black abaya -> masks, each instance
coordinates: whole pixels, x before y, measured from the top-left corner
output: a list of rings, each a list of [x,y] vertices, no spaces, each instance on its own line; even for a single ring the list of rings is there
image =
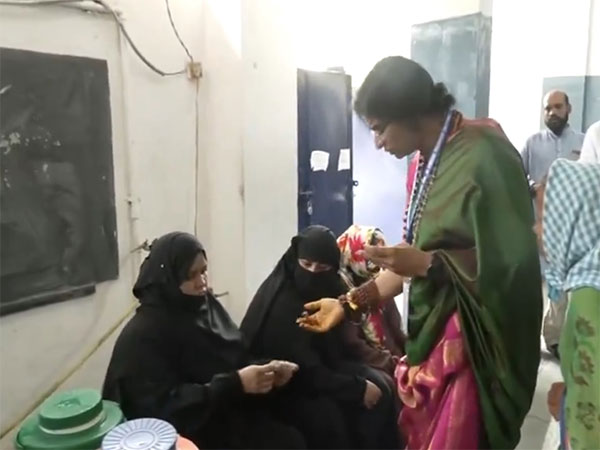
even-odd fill
[[[381,433],[395,434],[395,421],[392,395],[385,385],[380,386],[384,396],[373,410],[367,410],[363,404],[369,368],[359,363],[349,365],[343,358],[344,353],[341,329],[335,329],[325,334],[314,334],[297,326],[296,319],[303,313],[304,303],[324,297],[337,297],[345,291],[345,286],[338,273],[340,256],[335,237],[327,228],[313,225],[294,238],[290,247],[255,295],[242,322],[241,329],[254,354],[266,358],[285,359],[296,362],[300,368],[298,373],[287,388],[296,394],[311,398],[322,398],[337,406],[327,420],[336,422],[322,438],[339,439],[337,446],[344,447],[342,441],[351,438],[350,447],[381,448]],[[319,273],[313,273],[300,267],[299,258],[331,266],[331,270]],[[370,380],[377,384],[380,380]]]
[[[149,256],[143,264],[134,291],[141,304],[135,315],[125,327],[117,340],[105,379],[103,392],[104,398],[119,402],[127,418],[152,417],[163,419],[173,424],[179,433],[191,439],[203,449],[212,448],[305,448],[305,439],[295,428],[274,419],[269,396],[251,396],[244,394],[237,370],[249,364],[250,360],[239,331],[219,302],[210,294],[200,297],[183,295],[179,288],[197,254],[205,251],[193,236],[182,233],[172,233],[161,238],[153,245]]]

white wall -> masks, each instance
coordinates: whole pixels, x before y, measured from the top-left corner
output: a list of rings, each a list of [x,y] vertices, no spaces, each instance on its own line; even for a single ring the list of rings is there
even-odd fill
[[[525,3],[514,0],[494,1],[493,10],[493,19],[490,102],[490,116],[499,121],[513,144],[520,148],[528,137],[539,130],[541,111],[542,85],[544,77],[595,75],[600,73],[600,14],[597,0],[580,0],[576,1],[560,0],[531,0]],[[591,2],[595,4],[591,16],[590,11]]]
[[[246,297],[240,303],[238,295],[230,305],[235,318],[240,318],[257,287],[268,274],[287,247],[297,228],[297,140],[296,69],[325,70],[330,67],[341,66],[352,76],[353,86],[358,87],[377,60],[390,55],[410,56],[411,24],[448,16],[475,13],[479,7],[479,0],[461,0],[450,3],[440,0],[410,4],[392,0],[340,0],[246,0],[242,2],[242,12],[243,120],[242,144],[243,162],[245,285]],[[423,3],[433,3],[433,8]]]
[[[297,229],[297,126],[296,83],[298,67],[319,70],[334,66],[343,66],[352,76],[355,85],[361,81],[377,60],[390,54],[408,54],[410,50],[410,32],[397,2],[390,0],[376,0],[369,3],[368,9],[363,1],[269,0],[243,0],[242,43],[243,85],[243,136],[242,140],[243,162],[246,298],[247,302],[284,252]],[[246,303],[235,302],[234,311],[243,313]]]
[[[109,16],[85,14],[78,10],[58,7],[32,8],[0,7],[0,46],[107,59],[108,63],[112,113],[113,152],[120,263],[119,281],[99,284],[95,296],[40,308],[4,317],[0,320],[0,402],[0,426],[3,430],[82,357],[98,338],[128,310],[132,303],[131,288],[139,263],[139,255],[129,253],[140,241],[174,229],[194,230],[195,126],[195,86],[184,76],[165,79],[155,75],[139,62],[128,48],[122,48],[115,24]],[[145,0],[142,15],[137,0],[119,2],[129,31],[145,55],[164,70],[178,70],[184,68],[185,56],[171,32],[162,0]],[[173,3],[173,14],[183,36],[193,51],[199,53],[202,43],[200,26],[202,4],[193,0],[180,0]],[[71,383],[99,386],[110,349],[108,344]],[[140,199],[139,218],[131,222],[126,200],[130,195]],[[8,437],[0,442],[0,448],[10,448]],[[138,233],[134,236],[133,222],[137,223]]]
[[[207,241],[210,277],[216,292],[228,291],[229,295],[222,300],[235,319],[239,319],[245,299],[244,237],[243,164],[242,141],[242,118],[243,80],[241,54],[241,0],[206,0],[202,22],[195,22],[195,27],[204,33],[201,57],[204,68],[204,76],[200,83],[202,116],[200,121],[201,155],[205,162],[205,170],[200,173],[200,190],[208,195],[204,230],[209,233]]]
[[[486,13],[492,0],[454,0],[450,1],[444,0],[428,0],[424,2],[414,2],[417,4],[411,6],[413,22],[415,24],[445,19],[448,18],[472,14],[482,11]]]
[[[316,70],[323,70],[335,66],[342,66],[353,77],[353,86],[358,87],[376,62],[387,56],[395,55],[410,56],[411,42],[411,25],[479,12],[490,7],[492,0],[429,0],[417,2],[406,2],[391,0],[371,0],[367,3],[363,0],[295,0],[285,2],[293,12],[294,20],[289,26],[293,29],[295,58],[298,67]]]
[[[353,86],[358,86],[376,62],[384,57],[392,55],[410,56],[410,26],[416,11],[413,4],[409,9],[405,3],[391,0],[370,0],[367,5],[362,0],[330,0],[326,1],[312,0],[292,2],[295,20],[291,25],[294,35],[294,48],[297,67],[315,70],[323,70],[335,66],[342,66],[352,76]]]
[[[244,215],[245,255],[245,302],[240,305],[240,317],[245,311],[245,307],[261,282],[267,276],[286,249],[297,228],[297,175],[296,170],[297,150],[296,66],[291,48],[293,43],[290,23],[294,20],[286,2],[275,0],[249,0],[243,2],[242,43],[244,89],[242,106],[243,114],[243,167],[245,208]]]
[[[600,0],[591,0],[589,30],[589,37],[587,75],[600,75]]]

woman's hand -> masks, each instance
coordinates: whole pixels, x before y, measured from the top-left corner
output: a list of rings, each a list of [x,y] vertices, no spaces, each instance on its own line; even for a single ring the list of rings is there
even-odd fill
[[[368,380],[366,380],[366,387],[363,401],[366,408],[371,409],[376,406],[380,399],[382,395],[381,391],[375,384]]]
[[[366,246],[364,251],[365,257],[381,268],[389,270],[403,277],[411,278],[414,277],[425,277],[432,263],[433,257],[431,253],[420,250],[407,244],[401,244],[398,246],[392,247]]]
[[[297,364],[287,361],[274,360],[269,363],[273,368],[275,373],[274,386],[277,387],[281,387],[285,385],[290,381],[294,374],[298,371],[299,367]]]
[[[327,298],[312,302],[304,305],[305,310],[313,314],[304,315],[297,319],[298,326],[313,332],[323,333],[329,331],[338,324],[343,321],[345,315],[343,305],[336,299]]]
[[[265,394],[269,392],[273,389],[275,381],[275,372],[274,367],[271,363],[264,365],[251,365],[243,368],[238,371],[242,384],[244,392],[248,394]]]
[[[547,396],[547,402],[549,411],[553,418],[558,421],[560,417],[560,413],[562,398],[564,394],[565,388],[565,382],[559,382],[552,384]]]

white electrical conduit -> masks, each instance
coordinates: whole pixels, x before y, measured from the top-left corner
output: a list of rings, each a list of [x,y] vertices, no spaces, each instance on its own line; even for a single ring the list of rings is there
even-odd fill
[[[137,302],[132,304],[116,323],[112,325],[90,349],[86,353],[81,360],[58,379],[24,412],[16,419],[9,424],[0,434],[0,439],[5,436],[16,428],[37,408],[65,382],[87,362],[104,342],[125,322],[133,312],[137,306]]]

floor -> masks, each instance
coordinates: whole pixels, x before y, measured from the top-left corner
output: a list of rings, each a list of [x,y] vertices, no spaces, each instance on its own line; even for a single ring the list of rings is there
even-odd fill
[[[546,405],[546,397],[551,384],[562,379],[558,362],[554,359],[543,349],[542,352],[542,359],[538,373],[538,379],[532,407],[528,415],[522,428],[522,436],[521,441],[517,449],[522,450],[555,450],[555,447],[545,448],[544,442],[550,424],[551,418]]]

